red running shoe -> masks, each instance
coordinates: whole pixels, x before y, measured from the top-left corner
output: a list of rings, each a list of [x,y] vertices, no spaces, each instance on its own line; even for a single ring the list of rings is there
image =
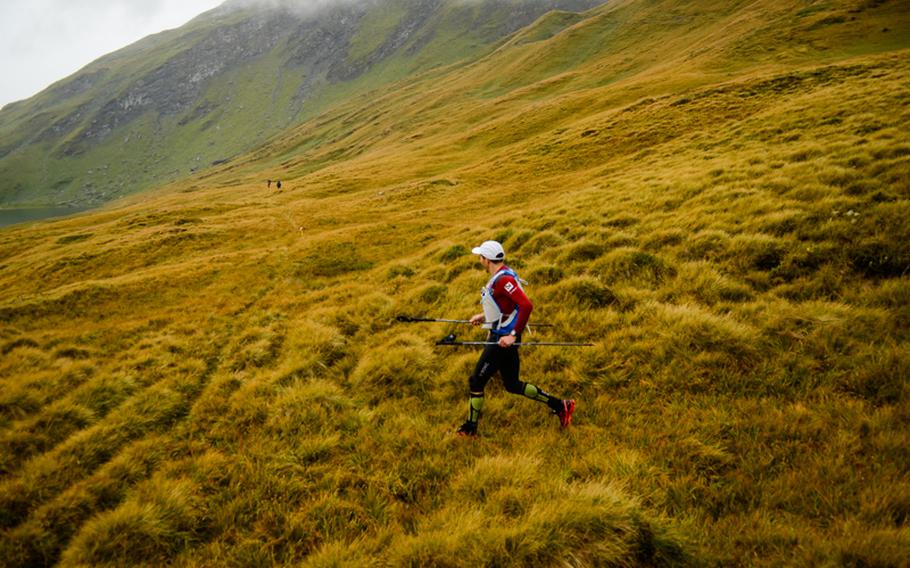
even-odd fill
[[[570,399],[562,400],[562,409],[557,412],[562,427],[566,427],[570,425],[572,416],[576,405],[575,400]]]

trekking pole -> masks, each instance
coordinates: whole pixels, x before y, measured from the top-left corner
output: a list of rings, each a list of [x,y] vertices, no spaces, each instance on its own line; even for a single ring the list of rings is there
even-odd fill
[[[400,322],[407,323],[423,323],[427,322],[450,323],[458,323],[471,324],[470,320],[450,319],[427,318],[407,316],[405,315],[398,315],[395,319]],[[532,327],[553,327],[553,324],[539,323],[529,323],[528,325]]]
[[[437,322],[444,323],[470,323],[470,320],[448,319],[426,318],[406,316],[407,315],[398,315],[395,319],[400,322],[407,323]]]
[[[451,334],[436,342],[436,345],[449,346],[468,346],[491,345],[498,345],[498,342],[486,341],[457,341],[455,334]],[[596,345],[592,343],[570,342],[520,342],[512,344],[515,346],[559,346],[576,347],[592,346]]]

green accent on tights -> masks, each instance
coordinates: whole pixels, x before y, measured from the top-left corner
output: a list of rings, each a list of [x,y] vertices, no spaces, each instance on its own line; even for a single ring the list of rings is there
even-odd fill
[[[550,396],[546,393],[542,391],[534,385],[526,383],[523,394],[526,397],[539,402],[545,403],[549,403]]]
[[[471,396],[470,400],[469,409],[469,414],[468,421],[476,423],[479,419],[486,399],[482,396]]]

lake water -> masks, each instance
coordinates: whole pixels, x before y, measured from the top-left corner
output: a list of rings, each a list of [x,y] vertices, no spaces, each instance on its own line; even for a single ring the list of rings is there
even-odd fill
[[[5,209],[0,208],[0,227],[5,227],[11,225],[27,222],[53,218],[62,217],[75,214],[87,210],[83,208],[49,207],[37,207],[35,208]]]

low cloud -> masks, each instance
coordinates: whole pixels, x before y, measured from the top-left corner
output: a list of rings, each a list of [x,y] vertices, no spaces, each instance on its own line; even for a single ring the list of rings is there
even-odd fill
[[[373,4],[379,3],[379,0],[227,0],[223,6],[224,8],[233,9],[256,9],[279,10],[291,12],[297,14],[311,14],[327,8],[342,6]]]

